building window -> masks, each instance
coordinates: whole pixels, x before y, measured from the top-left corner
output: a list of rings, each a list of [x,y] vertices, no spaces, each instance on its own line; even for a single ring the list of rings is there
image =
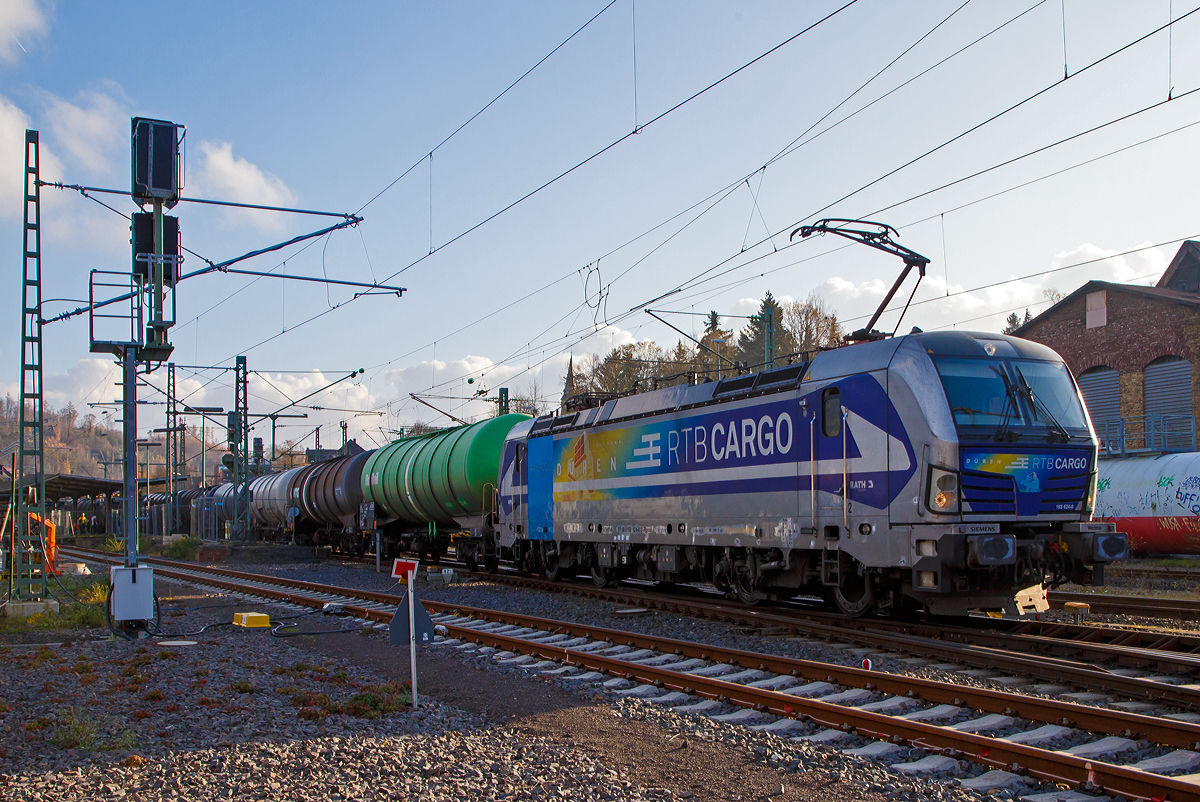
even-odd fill
[[[1167,356],[1155,360],[1144,369],[1144,409],[1146,415],[1192,415],[1192,367],[1191,363],[1177,356]]]
[[[1101,290],[1087,294],[1086,299],[1085,327],[1089,329],[1106,326],[1106,290]]]

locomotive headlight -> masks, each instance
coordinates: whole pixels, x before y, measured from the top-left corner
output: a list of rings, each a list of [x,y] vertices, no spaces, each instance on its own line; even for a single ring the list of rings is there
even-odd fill
[[[1084,512],[1090,514],[1094,511],[1096,499],[1098,491],[1098,474],[1093,472],[1090,480],[1088,492],[1085,503]]]
[[[959,498],[958,493],[958,477],[956,473],[935,467],[930,467],[929,498],[928,506],[931,511],[941,513],[954,513],[958,511]]]

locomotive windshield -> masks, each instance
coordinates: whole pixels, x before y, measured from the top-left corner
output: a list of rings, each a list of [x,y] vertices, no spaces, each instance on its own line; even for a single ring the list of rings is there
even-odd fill
[[[1086,420],[1073,383],[1065,366],[1061,363],[1016,359],[939,358],[934,360],[956,422],[959,427],[990,427],[1000,440],[1015,429],[1032,428],[1040,432],[1048,430],[1054,436],[1069,441],[1071,429],[1086,429]]]

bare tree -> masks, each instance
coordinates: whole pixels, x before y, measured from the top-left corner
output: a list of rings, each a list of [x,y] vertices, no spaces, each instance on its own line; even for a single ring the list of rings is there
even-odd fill
[[[824,298],[813,290],[805,300],[791,302],[785,306],[783,324],[793,339],[797,351],[809,351],[837,346],[841,340],[843,332],[835,312],[828,305]]]
[[[510,412],[527,414],[535,417],[546,413],[550,407],[549,403],[542,397],[542,390],[538,378],[533,376],[524,389],[513,393],[510,398]]]
[[[1051,287],[1043,290],[1043,295],[1050,301],[1051,305],[1056,304],[1065,298],[1065,294],[1056,288]]]

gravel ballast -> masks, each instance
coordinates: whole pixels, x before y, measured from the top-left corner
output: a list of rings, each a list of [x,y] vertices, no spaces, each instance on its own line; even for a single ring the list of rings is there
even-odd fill
[[[0,747],[0,798],[16,800],[66,800],[127,797],[142,800],[314,799],[532,799],[626,800],[699,799],[879,799],[850,778],[840,780],[823,771],[802,775],[762,764],[743,750],[720,742],[663,748],[670,736],[653,722],[616,715],[611,705],[538,681],[475,668],[430,654],[421,654],[422,706],[418,713],[395,703],[404,701],[407,658],[379,635],[343,634],[273,639],[266,630],[244,630],[222,625],[193,636],[196,645],[171,647],[149,640],[137,642],[98,640],[0,649],[0,675],[4,676],[0,725],[9,736]],[[295,614],[291,609],[213,596],[192,601],[164,600],[164,630],[181,635],[231,620],[235,611],[267,611],[277,618]],[[295,619],[305,630],[354,628],[348,621],[316,615]],[[170,610],[181,603],[209,609]]]

